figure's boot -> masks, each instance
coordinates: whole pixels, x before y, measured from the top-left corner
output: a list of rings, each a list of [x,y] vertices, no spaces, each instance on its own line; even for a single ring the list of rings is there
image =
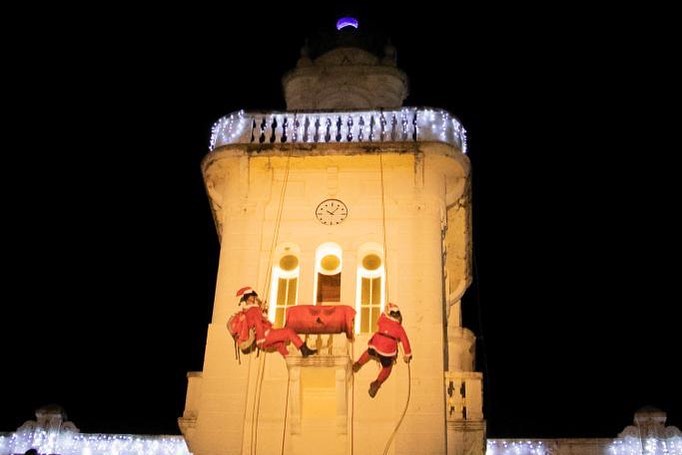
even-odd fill
[[[352,366],[352,370],[355,374],[356,373],[361,369],[362,365],[357,362],[354,362]]]
[[[307,344],[303,343],[305,344],[302,344],[300,348],[299,348],[301,353],[304,358],[317,353],[317,349],[312,349],[307,346]]]
[[[373,381],[370,385],[369,390],[368,392],[371,398],[374,398],[376,395],[381,385],[378,381]]]

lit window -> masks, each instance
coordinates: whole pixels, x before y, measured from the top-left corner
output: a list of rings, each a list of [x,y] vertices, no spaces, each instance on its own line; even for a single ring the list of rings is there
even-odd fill
[[[297,298],[299,271],[299,261],[296,255],[289,253],[285,253],[273,268],[272,275],[272,282],[277,285],[272,286],[271,297],[271,302],[275,303],[269,307],[269,318],[274,321],[274,327],[283,327],[286,322],[286,311],[288,307],[296,305]]]
[[[315,301],[317,305],[326,304],[338,304],[341,300],[341,281],[342,259],[342,250],[337,244],[331,243],[326,243],[318,247],[316,254],[316,288]]]
[[[358,266],[357,281],[358,285],[357,296],[356,332],[361,333],[370,333],[376,330],[377,322],[383,308],[384,292],[384,270],[382,257],[379,252],[370,250],[364,254]]]

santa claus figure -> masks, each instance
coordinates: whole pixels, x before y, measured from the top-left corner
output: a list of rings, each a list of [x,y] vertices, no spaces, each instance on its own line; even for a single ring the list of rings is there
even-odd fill
[[[239,305],[244,305],[243,311],[245,312],[246,322],[249,329],[255,329],[256,344],[258,348],[268,351],[276,350],[284,357],[288,356],[289,352],[287,348],[287,343],[293,343],[300,351],[303,357],[307,357],[318,352],[314,349],[310,349],[298,335],[290,328],[273,328],[271,323],[264,314],[263,302],[258,298],[258,294],[250,287],[243,287],[237,291],[236,296],[241,297]]]
[[[391,374],[392,367],[396,360],[398,355],[398,342],[403,343],[404,357],[404,361],[409,364],[411,360],[412,356],[409,340],[402,326],[402,316],[397,305],[389,302],[384,311],[380,316],[377,322],[378,329],[371,338],[368,343],[368,348],[353,365],[353,372],[358,372],[362,366],[372,359],[379,361],[382,367],[375,381],[370,384],[369,391],[370,397],[374,398],[381,386]]]

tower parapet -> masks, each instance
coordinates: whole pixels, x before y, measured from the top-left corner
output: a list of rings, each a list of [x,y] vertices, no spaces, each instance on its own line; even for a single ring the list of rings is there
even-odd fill
[[[209,147],[211,151],[225,145],[234,144],[337,143],[428,142],[442,142],[452,146],[466,154],[466,131],[458,120],[445,110],[428,108],[406,107],[398,110],[333,111],[323,112],[272,112],[260,113],[239,111],[223,117],[214,124]]]

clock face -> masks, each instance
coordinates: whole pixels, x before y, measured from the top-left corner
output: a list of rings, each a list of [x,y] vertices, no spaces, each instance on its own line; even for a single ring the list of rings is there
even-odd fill
[[[315,210],[315,217],[322,223],[328,225],[335,225],[339,224],[347,218],[348,214],[348,208],[343,202],[337,199],[328,199],[321,202]]]

